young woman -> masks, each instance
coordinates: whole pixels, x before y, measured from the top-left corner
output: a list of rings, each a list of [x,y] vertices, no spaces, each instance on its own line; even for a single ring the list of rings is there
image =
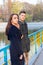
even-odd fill
[[[24,60],[22,48],[21,41],[22,35],[20,31],[20,27],[18,23],[18,18],[19,20],[18,14],[12,14],[9,19],[6,29],[6,34],[8,38],[8,41],[9,39],[11,44],[10,45],[10,51],[11,61],[11,65],[24,65]]]

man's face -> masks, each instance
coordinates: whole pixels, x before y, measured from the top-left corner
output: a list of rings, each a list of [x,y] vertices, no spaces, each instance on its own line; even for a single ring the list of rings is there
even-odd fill
[[[19,18],[21,21],[25,21],[26,15],[25,13],[21,13],[19,16]]]

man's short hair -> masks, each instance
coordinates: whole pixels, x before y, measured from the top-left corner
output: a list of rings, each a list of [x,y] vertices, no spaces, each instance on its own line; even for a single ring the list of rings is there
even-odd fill
[[[20,15],[22,13],[26,14],[27,13],[23,10],[24,11],[20,11],[19,14]]]

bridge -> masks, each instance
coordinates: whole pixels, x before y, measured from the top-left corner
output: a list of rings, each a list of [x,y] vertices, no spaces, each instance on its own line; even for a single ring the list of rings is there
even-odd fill
[[[28,35],[28,38],[29,36],[31,43],[30,41],[30,46],[29,59],[29,65],[43,65],[43,57],[42,59],[43,55],[43,28],[39,30]],[[10,65],[11,64],[10,59],[10,54],[9,49],[10,45],[11,44],[7,45],[0,49],[0,65]]]

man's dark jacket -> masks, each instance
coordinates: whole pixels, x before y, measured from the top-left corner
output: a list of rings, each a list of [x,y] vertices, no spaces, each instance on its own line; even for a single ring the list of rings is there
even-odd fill
[[[23,22],[19,21],[21,33],[23,34],[22,42],[22,46],[23,52],[29,52],[30,48],[30,40],[28,36],[28,30],[27,23],[25,22],[21,23]]]

